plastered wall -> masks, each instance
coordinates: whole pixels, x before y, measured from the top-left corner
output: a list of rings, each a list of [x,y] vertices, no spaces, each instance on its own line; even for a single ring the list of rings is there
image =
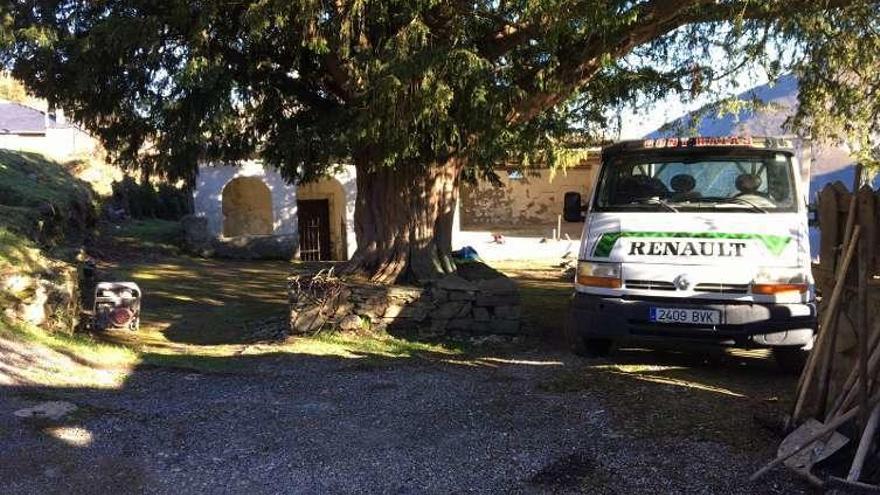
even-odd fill
[[[259,178],[270,190],[272,207],[272,235],[297,235],[297,210],[298,186],[287,183],[275,169],[265,168],[259,161],[248,161],[236,166],[228,165],[204,165],[199,167],[199,173],[193,194],[195,215],[207,217],[209,231],[213,236],[222,237],[224,217],[223,212],[223,191],[227,184],[235,178],[244,177]],[[353,166],[338,166],[332,178],[323,181],[302,186],[304,199],[317,199],[316,195],[325,198],[331,199],[331,235],[334,239],[334,258],[345,259],[351,256],[356,248],[353,217],[356,197],[355,171]]]
[[[78,155],[93,153],[97,147],[97,141],[77,128],[70,127],[61,129],[47,129],[43,135],[0,134],[0,149],[6,149],[17,151],[37,152],[60,161],[65,161]]]
[[[503,170],[497,172],[502,184],[498,187],[487,181],[482,181],[475,186],[467,185],[462,186],[460,212],[462,229],[472,229],[499,227],[513,227],[520,229],[532,225],[555,225],[557,218],[562,212],[564,193],[570,191],[580,192],[585,199],[588,197],[599,165],[588,164],[555,173],[546,169],[520,175]]]

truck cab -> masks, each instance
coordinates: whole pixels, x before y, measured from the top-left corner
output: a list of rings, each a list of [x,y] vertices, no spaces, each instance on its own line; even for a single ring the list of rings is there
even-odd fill
[[[575,193],[566,194],[565,219],[585,221],[566,330],[571,349],[580,354],[604,354],[619,342],[752,348],[772,348],[779,363],[787,368],[798,368],[812,345],[816,326],[815,291],[810,266],[806,185],[801,183],[798,160],[790,142],[772,138],[727,137],[655,139],[619,142],[603,149],[601,168],[590,198],[585,201]]]

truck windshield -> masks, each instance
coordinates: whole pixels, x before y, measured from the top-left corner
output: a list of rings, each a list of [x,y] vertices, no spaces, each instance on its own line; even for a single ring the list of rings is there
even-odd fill
[[[777,152],[758,152],[739,155],[725,155],[690,152],[679,156],[641,154],[630,156],[618,156],[606,161],[600,180],[595,207],[601,211],[621,211],[638,210],[675,212],[707,209],[726,211],[765,213],[796,210],[791,155]]]

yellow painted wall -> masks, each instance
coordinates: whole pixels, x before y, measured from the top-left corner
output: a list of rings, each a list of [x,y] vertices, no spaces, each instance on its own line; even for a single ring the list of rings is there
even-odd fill
[[[325,199],[329,200],[329,204],[331,255],[334,260],[348,260],[346,240],[345,209],[346,201],[344,188],[338,180],[331,178],[308,184],[300,184],[297,189],[297,200],[314,200]]]
[[[273,233],[273,219],[271,193],[269,189],[261,179],[250,177],[235,178],[225,186],[222,195],[223,229],[223,235],[229,237],[248,235],[268,235]]]
[[[546,169],[529,172],[524,172],[521,179],[513,179],[507,170],[500,170],[496,172],[502,182],[502,186],[496,186],[487,181],[482,181],[475,186],[467,185],[462,186],[460,210],[462,229],[510,228],[521,230],[530,226],[539,226],[556,225],[558,215],[562,214],[564,194],[569,191],[580,192],[585,199],[589,196],[599,164],[590,162],[569,170],[552,172]]]

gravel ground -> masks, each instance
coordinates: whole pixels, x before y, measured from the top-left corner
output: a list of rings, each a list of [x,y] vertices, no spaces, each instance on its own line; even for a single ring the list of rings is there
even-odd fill
[[[0,494],[65,493],[451,493],[744,493],[799,493],[803,486],[778,471],[757,486],[745,480],[772,452],[740,452],[721,443],[683,438],[643,439],[624,434],[589,388],[572,393],[548,393],[540,386],[561,370],[579,366],[584,362],[553,351],[533,351],[475,364],[456,364],[414,359],[376,361],[300,355],[255,358],[248,374],[204,374],[156,368],[135,369],[121,389],[0,388]],[[59,424],[16,418],[12,412],[44,401],[61,399],[75,403],[81,409]]]

